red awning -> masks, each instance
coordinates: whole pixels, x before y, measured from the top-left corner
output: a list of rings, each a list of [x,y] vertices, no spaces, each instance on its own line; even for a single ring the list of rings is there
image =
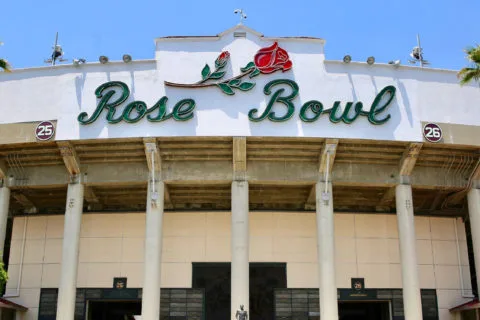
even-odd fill
[[[27,311],[28,309],[28,308],[21,305],[15,303],[4,298],[0,298],[0,308],[5,308],[12,309],[20,311]]]
[[[459,305],[453,308],[449,309],[450,312],[456,312],[465,310],[480,309],[480,303],[478,299],[479,298],[476,298],[470,301]]]

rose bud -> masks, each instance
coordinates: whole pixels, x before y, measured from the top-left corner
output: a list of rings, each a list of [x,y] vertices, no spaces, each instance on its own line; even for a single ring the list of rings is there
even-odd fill
[[[215,62],[216,69],[224,67],[228,61],[229,57],[230,57],[230,53],[227,51],[223,51],[217,58]]]
[[[279,47],[276,41],[272,46],[260,49],[257,53],[254,58],[254,62],[257,68],[262,73],[266,74],[274,72],[278,70],[282,70],[284,72],[292,68],[292,63],[289,58],[287,51]]]

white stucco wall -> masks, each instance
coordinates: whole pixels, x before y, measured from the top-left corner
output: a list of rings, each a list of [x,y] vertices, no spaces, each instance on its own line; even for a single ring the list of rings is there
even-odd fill
[[[402,66],[397,69],[385,64],[351,63],[347,65],[340,62],[326,61],[322,41],[309,39],[278,39],[279,45],[287,51],[293,63],[293,69],[284,73],[278,71],[269,75],[259,75],[251,80],[256,83],[255,88],[247,92],[236,91],[235,96],[227,96],[216,87],[196,89],[165,87],[164,81],[194,83],[200,80],[200,73],[205,63],[212,65],[221,51],[228,50],[231,54],[231,62],[226,66],[227,73],[226,78],[239,74],[241,68],[251,61],[260,48],[270,46],[275,39],[261,38],[247,30],[247,38],[234,38],[231,32],[217,39],[165,39],[157,42],[154,60],[128,63],[90,64],[78,66],[64,66],[19,70],[10,74],[0,73],[0,107],[3,111],[0,124],[49,120],[58,120],[56,140],[96,138],[159,136],[291,136],[357,138],[385,140],[422,141],[422,121],[480,126],[477,103],[480,99],[480,90],[474,85],[460,87],[454,71],[424,69]],[[85,111],[91,116],[97,103],[94,92],[99,85],[108,81],[124,81],[132,91],[129,101],[140,100],[151,106],[164,95],[169,97],[168,108],[183,98],[193,98],[196,102],[195,117],[185,123],[171,120],[159,123],[150,123],[145,118],[134,124],[121,123],[112,125],[107,124],[104,111],[95,123],[81,126],[77,121],[78,113]],[[334,101],[341,101],[344,108],[347,101],[363,101],[365,110],[369,109],[376,94],[388,84],[397,87],[396,98],[385,113],[390,113],[392,117],[386,124],[378,126],[371,125],[363,115],[350,125],[342,123],[332,124],[324,114],[315,123],[303,123],[298,116],[302,104],[313,99],[321,101],[326,109],[331,107]],[[296,81],[300,87],[299,96],[293,100],[296,109],[292,118],[285,122],[273,122],[266,120],[256,123],[248,120],[247,113],[253,108],[264,109],[270,97],[263,93],[264,85],[274,79],[290,79]],[[284,113],[284,107],[276,104],[277,115]],[[117,115],[123,109],[124,104],[118,108]]]
[[[119,214],[83,214],[77,287],[112,287],[113,277],[128,277],[128,287],[141,287],[143,280],[144,237],[145,215],[141,213],[123,213]],[[349,289],[351,277],[364,277],[367,288],[402,288],[396,217],[392,215],[335,214],[337,287]],[[231,260],[230,243],[230,212],[166,212],[164,216],[164,231],[162,271],[162,287],[192,287],[192,262],[227,262]],[[317,271],[315,217],[313,213],[251,212],[250,217],[250,262],[287,262],[287,287],[292,288],[310,288],[318,286]],[[63,227],[63,216],[39,216],[27,218],[20,217],[14,219],[9,268],[10,279],[7,285],[7,295],[15,291],[18,281],[24,222],[27,219],[27,227],[20,297],[13,300],[30,308],[27,319],[37,319],[40,288],[57,288],[59,283]],[[438,218],[416,217],[417,251],[421,288],[437,288],[441,320],[451,319],[447,309],[467,300],[462,299],[454,222],[453,218]],[[457,219],[457,230],[465,289],[471,289],[468,262],[467,247],[463,223]]]

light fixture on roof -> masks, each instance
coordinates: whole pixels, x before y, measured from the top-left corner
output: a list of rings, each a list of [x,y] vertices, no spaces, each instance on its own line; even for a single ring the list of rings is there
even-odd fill
[[[105,64],[109,62],[109,60],[107,56],[103,56],[103,55],[99,57],[99,61],[101,64]]]
[[[350,63],[352,59],[350,55],[345,55],[343,58],[343,62],[346,63]]]
[[[417,46],[413,48],[411,54],[410,52],[410,56],[413,59],[408,61],[412,64],[415,64],[419,62],[421,67],[422,67],[425,65],[429,65],[430,63],[426,60],[424,60],[423,55],[423,49],[420,44],[420,38],[418,34],[417,35]]]
[[[243,10],[244,9],[235,9],[234,12],[235,14],[239,14],[240,16],[240,24],[244,23],[243,22],[243,20],[247,19],[247,16]]]
[[[388,64],[394,66],[392,67],[398,68],[400,66],[401,62],[401,60],[395,60],[393,61],[389,61]]]
[[[76,58],[78,59],[73,59],[73,65],[78,66],[81,64],[82,64],[86,63],[86,59],[80,58]]]
[[[124,54],[122,58],[125,63],[129,63],[133,60],[132,59],[131,55],[127,54]]]
[[[373,65],[375,62],[375,58],[373,56],[369,56],[371,57],[368,57],[366,62],[368,63],[366,64]]]

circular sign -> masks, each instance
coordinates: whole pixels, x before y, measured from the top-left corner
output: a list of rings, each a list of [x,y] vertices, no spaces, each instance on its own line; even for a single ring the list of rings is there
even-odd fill
[[[54,124],[52,122],[48,121],[43,121],[37,125],[35,132],[36,137],[38,140],[45,141],[50,139],[54,136],[55,130]]]
[[[430,142],[439,142],[443,137],[442,131],[440,127],[436,124],[432,123],[429,123],[424,126],[423,130],[423,134],[425,139]]]

